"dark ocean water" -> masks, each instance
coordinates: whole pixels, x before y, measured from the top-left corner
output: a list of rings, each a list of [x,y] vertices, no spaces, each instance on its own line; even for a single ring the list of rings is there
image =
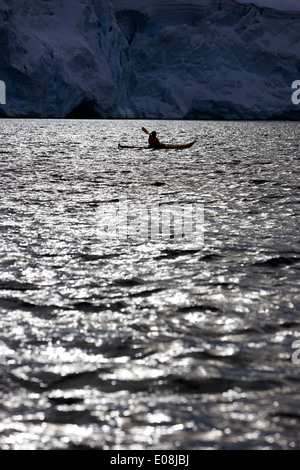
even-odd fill
[[[299,150],[300,124],[277,122],[2,120],[0,124],[2,143],[0,151],[1,178],[0,257],[0,449],[180,449],[300,449],[300,319]],[[170,237],[111,237],[111,228],[103,232],[102,210],[116,218],[121,198],[131,204],[131,220],[154,207],[204,207],[204,243],[197,237],[174,239],[170,228]],[[157,131],[161,141],[168,143],[198,140],[190,150],[117,150],[118,142],[146,146],[148,137],[141,131],[141,126]]]

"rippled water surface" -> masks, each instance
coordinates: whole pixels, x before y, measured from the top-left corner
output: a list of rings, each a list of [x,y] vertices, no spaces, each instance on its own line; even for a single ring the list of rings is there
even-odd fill
[[[0,448],[5,449],[280,449],[300,449],[300,363],[299,270],[300,266],[299,227],[299,123],[144,121],[1,120],[0,305]],[[124,197],[137,208],[163,204],[204,205],[204,245],[190,239],[127,239],[104,237],[99,230],[102,208],[114,213],[119,200]],[[161,142],[186,142],[199,138],[194,146],[186,150],[117,150],[118,142],[147,146],[147,137],[141,129],[157,130]]]

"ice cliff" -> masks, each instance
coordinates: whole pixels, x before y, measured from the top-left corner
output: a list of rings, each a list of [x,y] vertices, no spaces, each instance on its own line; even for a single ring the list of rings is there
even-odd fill
[[[6,105],[0,107],[0,113],[10,116],[53,117],[65,117],[71,113],[84,116],[107,116],[134,117],[133,105],[128,88],[133,79],[128,42],[116,24],[115,16],[110,4],[104,0],[0,0],[0,79],[6,83]]]
[[[300,106],[292,102],[292,83],[300,78],[300,9],[295,0],[253,0],[253,4],[245,0],[109,0],[27,0],[0,0],[0,79],[6,84],[6,104],[0,106],[0,114],[7,116],[63,117],[67,116],[84,117],[188,118],[255,119],[300,118]]]

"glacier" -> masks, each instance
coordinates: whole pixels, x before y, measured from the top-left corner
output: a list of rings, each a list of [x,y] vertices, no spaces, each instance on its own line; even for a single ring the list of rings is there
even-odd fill
[[[298,0],[204,0],[46,0],[40,1],[0,0],[0,40],[1,46],[0,79],[6,85],[6,102],[0,101],[0,117],[49,117],[192,119],[300,119],[300,105],[293,99],[292,83],[300,79],[300,8]]]
[[[6,105],[0,106],[0,115],[12,117],[55,117],[60,118],[73,115],[85,117],[134,117],[134,104],[131,99],[128,86],[134,78],[129,57],[129,47],[126,39],[117,26],[111,5],[105,0],[42,0],[25,1],[21,0],[0,0],[0,38],[1,48],[0,79],[6,83]]]

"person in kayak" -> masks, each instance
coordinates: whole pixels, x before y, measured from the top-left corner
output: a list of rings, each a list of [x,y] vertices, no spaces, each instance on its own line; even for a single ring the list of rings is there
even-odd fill
[[[149,136],[148,143],[150,148],[155,148],[159,149],[164,148],[164,144],[160,143],[159,139],[156,136],[156,131],[152,131]]]

